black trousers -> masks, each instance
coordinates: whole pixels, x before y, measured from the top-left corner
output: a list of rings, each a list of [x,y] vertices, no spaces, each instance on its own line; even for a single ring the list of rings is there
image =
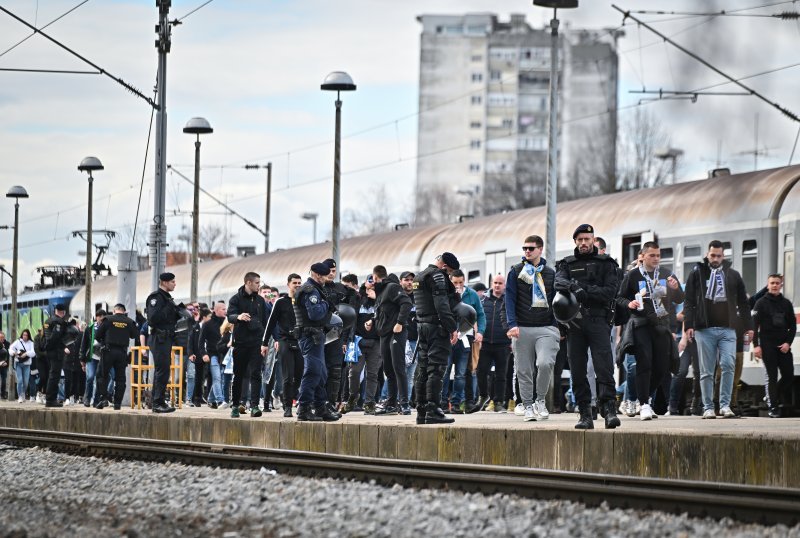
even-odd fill
[[[493,390],[491,395],[495,402],[505,404],[506,370],[510,352],[508,344],[492,344],[484,342],[481,347],[477,371],[477,380],[480,397],[486,398],[490,396],[488,384],[492,363],[495,367],[494,384]]]
[[[328,401],[333,403],[339,401],[339,396],[341,385],[341,378],[344,358],[343,345],[343,340],[339,339],[325,345],[324,350],[327,373],[326,389]]]
[[[65,378],[65,397],[67,398],[74,397],[77,402],[84,392],[81,389],[81,378],[84,374],[80,367],[75,368],[64,368]]]
[[[260,350],[260,345],[258,345],[236,346],[233,349],[234,370],[233,377],[232,400],[233,406],[238,406],[241,402],[243,384],[249,379],[250,395],[250,400],[251,408],[259,406],[260,392],[262,380],[263,360]]]
[[[165,399],[166,388],[170,375],[171,350],[173,343],[173,339],[167,335],[155,334],[150,339],[150,350],[154,367],[152,400],[153,406],[166,404]]]
[[[193,394],[191,395],[193,404],[201,404],[203,400],[204,387],[205,383],[205,375],[208,370],[208,363],[203,362],[202,357],[197,356],[193,364],[195,369],[195,381]]]
[[[669,355],[671,351],[671,343],[672,335],[667,330],[659,332],[655,327],[648,324],[634,329],[635,352],[636,362],[636,389],[639,402],[643,405],[648,403],[651,395],[663,381],[666,373],[669,368]]]
[[[579,406],[589,406],[591,402],[591,392],[587,377],[588,357],[587,350],[591,349],[591,354],[596,375],[598,403],[602,404],[615,399],[615,386],[613,376],[613,358],[610,345],[610,327],[605,317],[585,317],[569,326],[567,339],[568,349],[568,356],[573,382],[573,389],[576,401]]]
[[[791,350],[787,353],[781,353],[778,348],[780,343],[762,338],[761,345],[762,353],[762,357],[768,378],[768,388],[770,404],[770,408],[778,408],[778,404],[791,405],[791,392],[794,375],[793,357]],[[778,374],[780,371],[780,381],[778,381]]]
[[[449,335],[440,325],[425,323],[419,323],[418,327],[419,333],[418,346],[418,363],[415,387],[418,406],[431,403],[441,405],[442,379],[447,366],[449,356],[452,348]]]
[[[46,396],[46,402],[55,403],[58,398],[58,390],[64,359],[62,354],[51,350],[48,354],[50,358],[49,365],[49,373],[47,381]]]
[[[299,392],[299,387],[303,372],[304,366],[303,356],[297,343],[290,343],[283,340],[279,342],[278,357],[281,363],[281,371],[283,378],[283,395],[284,405],[291,407],[292,401],[297,399]]]
[[[567,360],[567,344],[566,339],[560,341],[559,351],[557,355],[553,373],[553,383],[554,387],[553,392],[553,410],[561,410],[564,406],[564,392],[562,389],[562,374],[564,369],[568,367]]]
[[[37,355],[36,360],[39,373],[38,387],[37,385],[38,392],[45,394],[47,392],[47,388],[49,380],[49,369],[50,362],[46,355],[41,356]]]
[[[108,400],[108,388],[110,372],[114,369],[114,405],[121,405],[124,395],[126,387],[126,369],[128,365],[128,360],[127,349],[118,347],[110,347],[103,351],[97,374],[97,392],[99,396],[98,401],[103,400]]]
[[[399,333],[391,333],[380,338],[380,351],[383,362],[383,367],[388,387],[388,405],[407,405],[409,400],[408,387],[408,382],[405,363],[405,350],[407,338],[407,329],[405,328]]]

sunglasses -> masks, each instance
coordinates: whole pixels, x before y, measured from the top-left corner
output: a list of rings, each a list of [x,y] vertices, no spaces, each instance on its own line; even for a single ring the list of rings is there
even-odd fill
[[[533,251],[542,247],[537,246],[523,246],[522,249],[524,251]]]

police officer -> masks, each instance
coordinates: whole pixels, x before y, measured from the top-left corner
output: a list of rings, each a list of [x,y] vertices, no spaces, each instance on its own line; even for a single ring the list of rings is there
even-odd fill
[[[418,364],[415,391],[417,399],[417,424],[440,424],[453,423],[454,419],[446,416],[440,406],[443,378],[452,347],[458,339],[457,323],[452,309],[461,301],[448,275],[461,267],[456,256],[448,252],[444,252],[414,278],[413,289],[418,325]]]
[[[328,396],[328,407],[332,413],[337,414],[336,404],[339,400],[339,395],[341,387],[341,375],[344,359],[344,354],[348,337],[345,332],[342,337],[325,345],[325,358],[327,374],[326,385],[326,392]],[[340,282],[336,282],[337,267],[334,259],[330,258],[321,262],[330,269],[323,287],[325,298],[334,313],[340,304],[348,304],[357,310],[359,306],[356,291]]]
[[[139,332],[135,321],[126,315],[126,307],[122,304],[115,304],[113,311],[113,315],[106,317],[95,332],[95,340],[102,345],[100,365],[97,381],[98,402],[93,406],[98,409],[103,409],[109,405],[107,392],[110,370],[114,369],[114,409],[120,411],[126,385],[126,370],[128,363],[128,347],[131,339],[137,340]]]
[[[50,367],[46,388],[45,407],[63,407],[63,404],[57,401],[60,378],[65,356],[71,353],[66,341],[68,330],[68,323],[65,319],[66,308],[62,303],[54,306],[54,314],[44,323],[45,347]]]
[[[153,360],[154,368],[152,400],[154,413],[168,413],[176,410],[165,403],[165,393],[170,371],[171,350],[175,336],[176,324],[179,318],[179,306],[175,304],[170,292],[174,291],[176,285],[174,273],[165,272],[161,274],[159,288],[148,296],[146,303],[147,314],[150,337],[150,349]]]
[[[598,398],[606,429],[620,426],[615,407],[615,386],[613,376],[613,361],[609,337],[611,308],[618,288],[617,263],[606,254],[599,254],[594,244],[594,228],[588,224],[580,224],[572,234],[575,244],[574,255],[566,257],[558,263],[554,286],[557,291],[574,294],[580,304],[580,316],[570,323],[567,338],[568,354],[576,400],[579,407],[580,419],[575,429],[593,429],[590,388],[587,376],[588,349],[590,349],[598,386]]]
[[[304,368],[299,388],[297,415],[297,421],[336,421],[341,416],[332,412],[327,405],[326,380],[325,339],[324,328],[331,318],[332,308],[325,295],[323,288],[331,269],[326,264],[319,262],[311,266],[309,279],[295,292],[293,304],[299,346],[304,360]]]

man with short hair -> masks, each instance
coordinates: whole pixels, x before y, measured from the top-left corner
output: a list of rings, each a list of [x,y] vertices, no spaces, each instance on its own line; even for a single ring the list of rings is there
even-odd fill
[[[94,339],[102,345],[102,357],[100,361],[100,370],[97,377],[98,383],[98,400],[94,407],[100,410],[109,405],[108,398],[108,383],[110,372],[114,370],[114,400],[113,405],[115,410],[120,410],[126,386],[126,370],[128,363],[128,348],[131,340],[137,340],[139,332],[135,321],[127,316],[125,304],[117,303],[113,309],[113,315],[106,317],[94,334]]]
[[[341,374],[344,363],[344,355],[346,348],[347,334],[343,333],[339,339],[325,345],[326,375],[326,393],[329,400],[328,407],[332,414],[339,414],[336,409],[338,403],[341,386]],[[330,272],[326,275],[323,289],[327,301],[334,313],[340,304],[347,304],[357,310],[357,294],[353,289],[336,281],[337,267],[334,259],[330,258],[321,262],[329,268]]]
[[[704,410],[702,419],[716,419],[713,399],[714,375],[718,354],[721,373],[719,401],[721,415],[725,418],[736,417],[730,407],[734,378],[736,347],[736,328],[742,329],[752,338],[752,321],[743,280],[725,259],[723,242],[714,239],[709,243],[707,255],[702,262],[698,262],[687,278],[685,294],[685,328],[688,339],[697,338],[699,356],[701,389]]]
[[[202,327],[198,345],[198,351],[201,355],[202,359],[209,367],[211,382],[211,388],[208,395],[208,404],[213,410],[219,407],[226,408],[222,386],[222,360],[217,349],[221,336],[221,327],[227,316],[227,308],[224,302],[218,302],[213,305],[212,314]]]
[[[784,280],[782,275],[776,273],[768,275],[767,294],[756,302],[753,317],[754,325],[753,352],[756,358],[763,360],[768,379],[767,386],[770,407],[768,413],[769,418],[781,418],[781,405],[791,406],[791,393],[794,376],[793,358],[791,348],[796,332],[796,320],[792,303],[781,294]],[[780,370],[780,383],[777,379]]]
[[[413,281],[415,277],[415,273],[408,271],[403,271],[400,276],[400,284],[404,291],[411,301],[412,305],[408,320],[408,336],[405,361],[406,365],[406,376],[408,383],[408,392],[410,396],[413,394],[414,377],[417,365],[416,356],[416,348],[418,340],[418,329],[416,315],[416,308],[414,304]]]
[[[86,376],[85,383],[85,391],[83,401],[85,407],[89,407],[95,394],[95,381],[98,371],[101,357],[100,344],[95,341],[95,332],[107,315],[105,310],[100,309],[95,314],[95,323],[89,328],[83,332],[79,355]]]
[[[552,381],[553,371],[560,344],[560,335],[552,310],[552,304],[555,293],[555,272],[542,256],[544,240],[536,234],[525,238],[522,248],[522,260],[510,269],[506,283],[505,313],[508,325],[507,335],[511,340],[525,421],[545,420],[550,417],[546,404],[546,397]]]
[[[159,275],[159,288],[148,296],[146,303],[148,326],[150,336],[149,343],[154,369],[152,387],[152,405],[154,413],[168,413],[173,412],[175,408],[166,404],[165,395],[170,372],[171,349],[174,341],[176,325],[179,318],[178,310],[179,306],[174,303],[171,293],[176,287],[175,275],[169,272],[165,272]]]
[[[50,365],[49,376],[47,384],[45,407],[63,407],[62,403],[58,402],[58,396],[59,384],[65,356],[71,353],[66,341],[69,325],[66,319],[66,308],[62,303],[54,306],[54,314],[44,323],[45,339],[45,347]]]
[[[626,274],[621,286],[618,300],[620,307],[627,307],[632,317],[636,362],[636,392],[640,406],[640,417],[643,422],[657,417],[651,406],[650,395],[662,381],[668,372],[673,345],[673,338],[670,328],[670,313],[673,309],[673,305],[684,303],[684,293],[675,275],[667,268],[660,266],[660,247],[655,241],[648,241],[642,246],[644,263]]]
[[[244,277],[244,283],[228,302],[227,319],[234,326],[232,337],[234,343],[233,348],[234,372],[232,394],[231,418],[240,417],[240,406],[243,384],[248,376],[250,381],[250,401],[251,417],[258,417],[262,415],[259,405],[263,360],[267,350],[261,343],[267,322],[267,304],[259,293],[260,283],[260,275],[254,272],[247,272]]]
[[[498,274],[493,277],[491,285],[493,291],[488,295],[484,296],[481,302],[486,318],[486,327],[480,351],[476,374],[479,393],[478,401],[467,412],[472,413],[486,409],[491,402],[488,382],[492,365],[495,369],[494,385],[492,393],[494,405],[492,409],[496,412],[505,412],[505,395],[506,375],[511,341],[507,335],[508,327],[506,320],[505,303],[505,276]]]

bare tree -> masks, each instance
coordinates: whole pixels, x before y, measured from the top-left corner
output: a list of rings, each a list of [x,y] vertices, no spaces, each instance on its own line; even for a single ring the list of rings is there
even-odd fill
[[[361,210],[346,209],[343,213],[341,233],[342,238],[390,231],[395,214],[392,210],[392,205],[389,200],[389,196],[385,185],[382,184],[365,192],[361,196]]]
[[[619,159],[617,178],[617,189],[622,190],[628,190],[652,187],[665,184],[671,182],[670,166],[667,162],[655,156],[657,148],[670,147],[670,138],[654,115],[645,109],[637,108],[634,115],[620,131],[620,137],[618,149]]]
[[[616,192],[617,185],[616,154],[608,148],[614,148],[616,143],[609,129],[601,125],[597,125],[582,134],[583,138],[581,145],[582,149],[581,153],[566,172],[566,179],[558,193],[559,200],[569,200]]]
[[[121,250],[132,250],[136,252],[138,256],[146,256],[149,252],[147,241],[147,225],[140,225],[135,231],[135,235],[133,225],[126,225],[116,230],[116,235],[113,240],[112,247],[108,250],[112,253],[116,254]]]
[[[458,216],[460,210],[463,206],[463,202],[457,198],[457,194],[450,185],[434,185],[423,187],[418,189],[416,196],[416,203],[414,221],[415,226],[447,222],[454,222]]]
[[[235,236],[226,233],[226,229],[222,225],[215,223],[210,223],[200,226],[199,243],[199,252],[208,257],[221,254],[225,255],[230,254],[233,248],[233,240]]]

